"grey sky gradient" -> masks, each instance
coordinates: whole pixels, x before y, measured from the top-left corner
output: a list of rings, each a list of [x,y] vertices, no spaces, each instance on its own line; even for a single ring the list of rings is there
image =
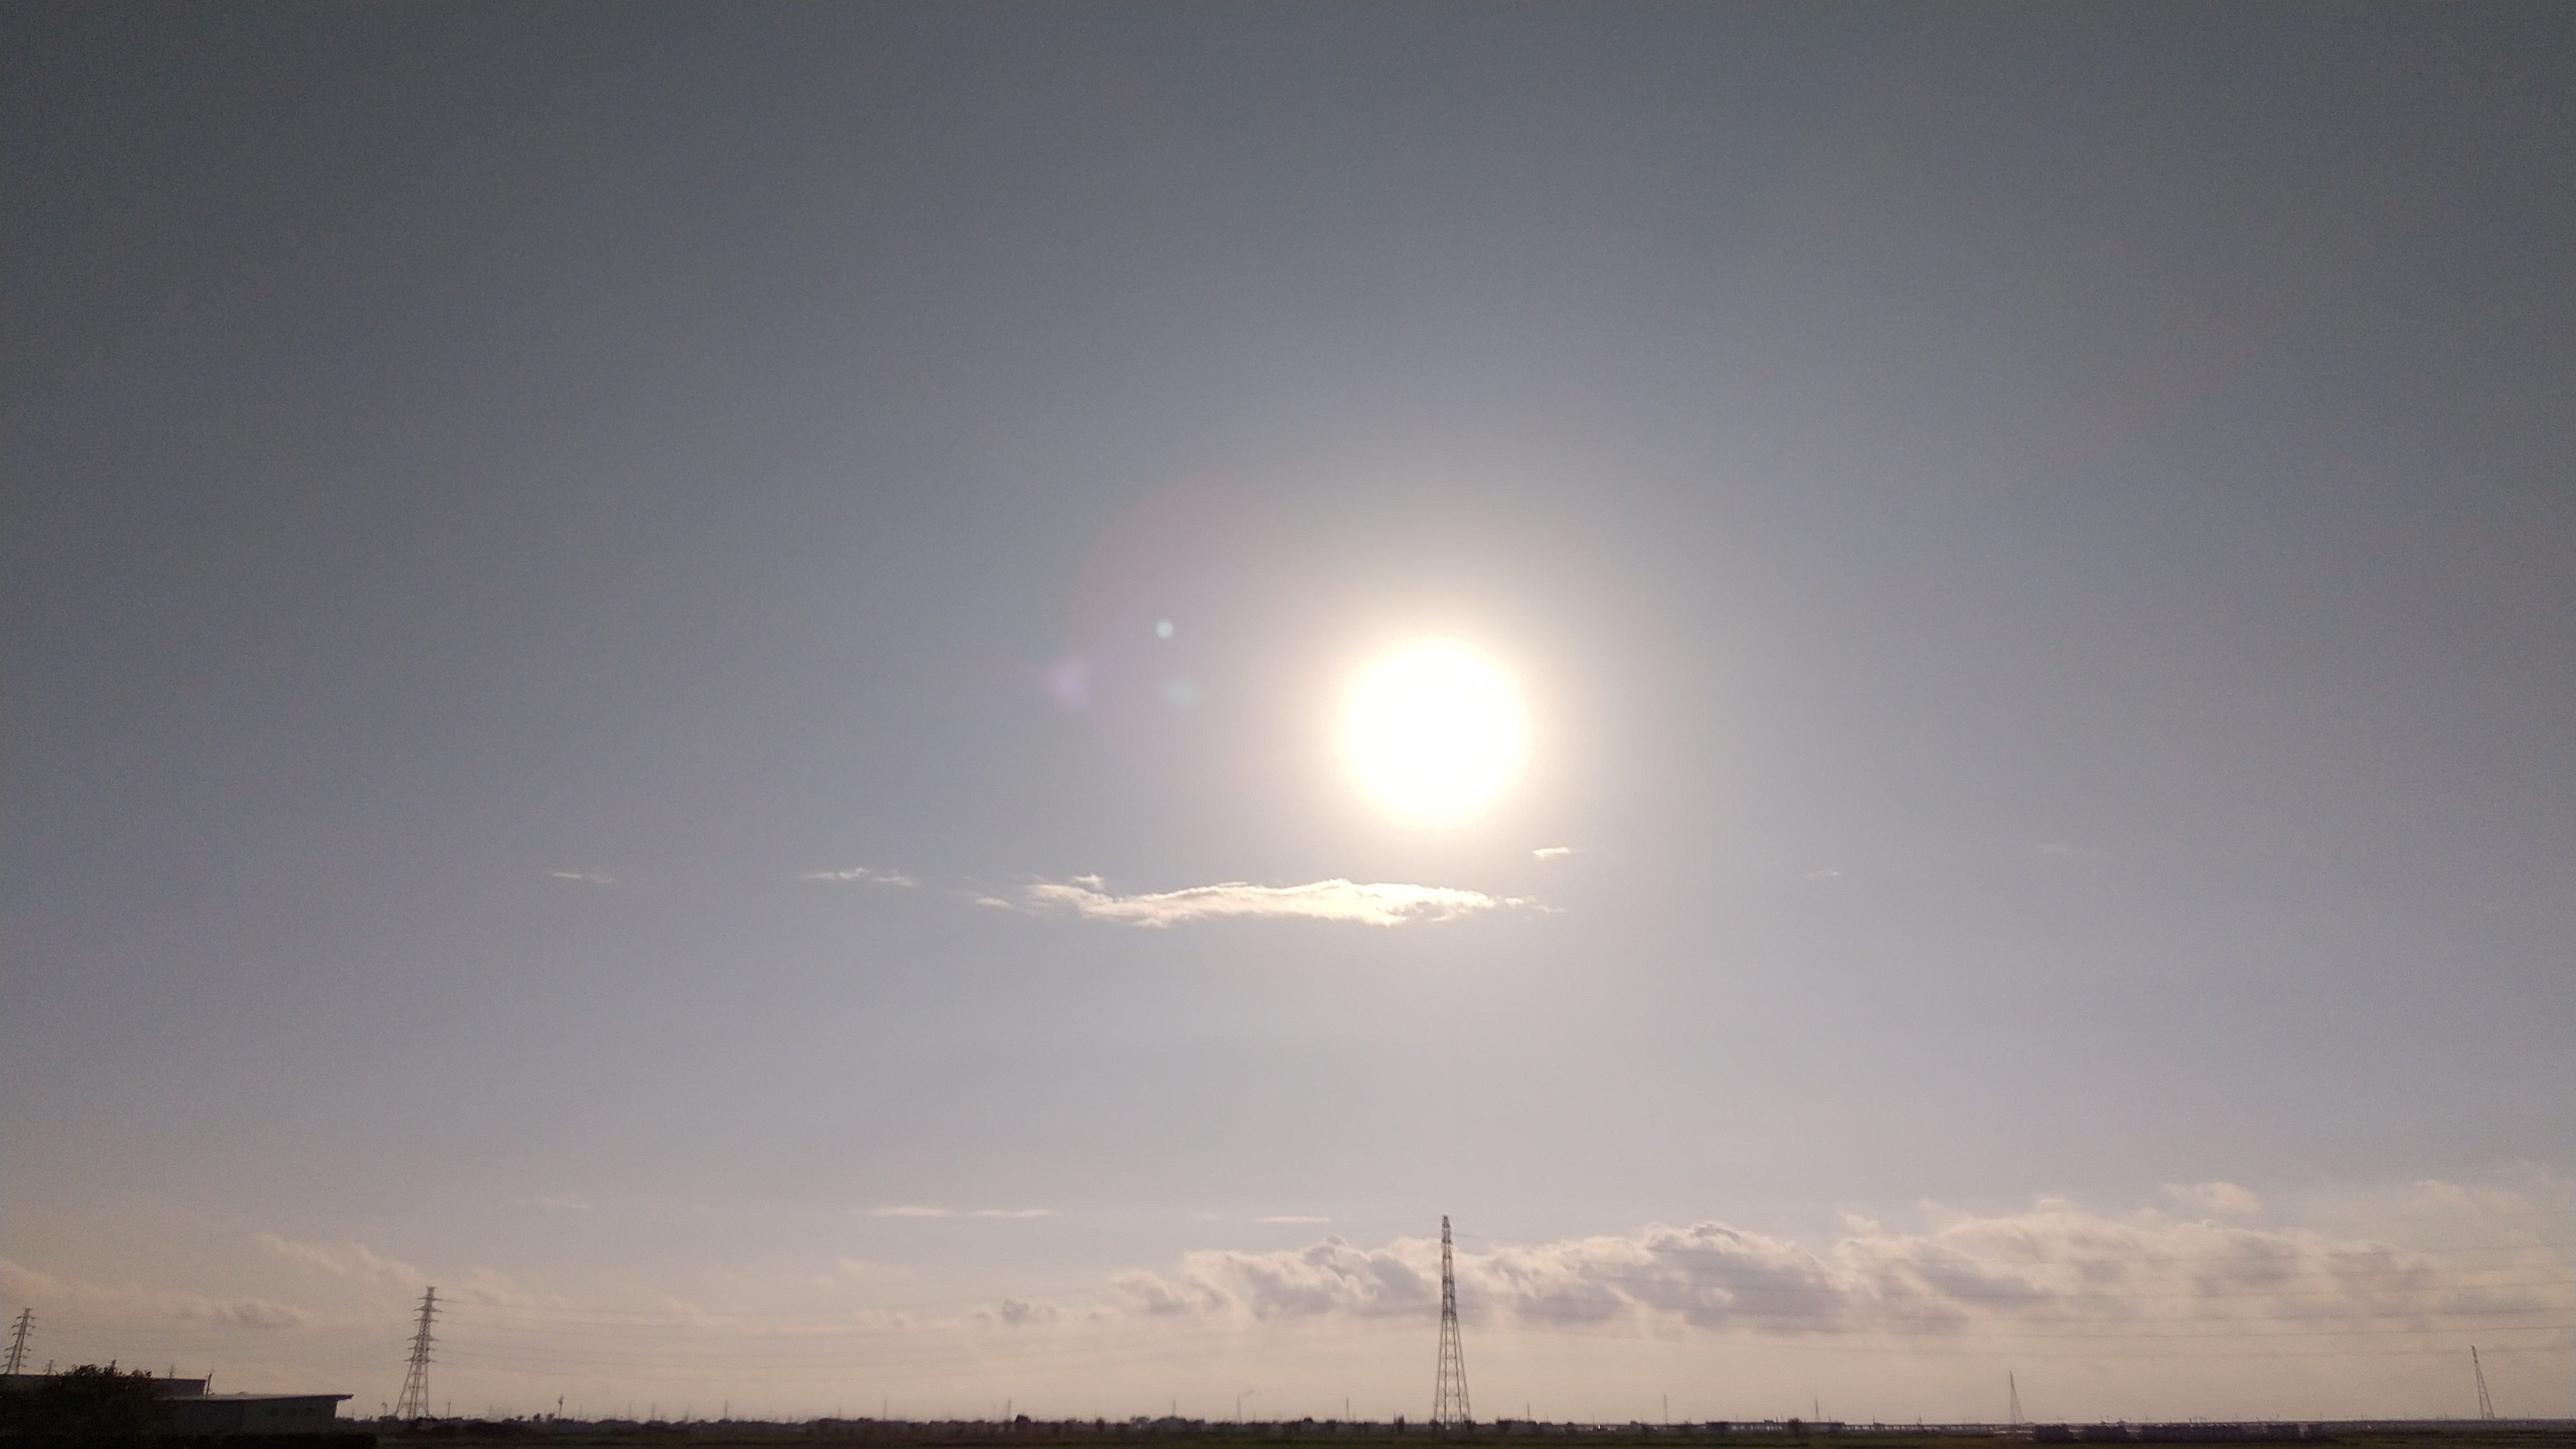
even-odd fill
[[[1479,1401],[1630,1419],[1685,1381],[1697,1415],[1993,1416],[2017,1340],[1911,1265],[1953,1252],[1973,1281],[2022,1283],[2050,1233],[2177,1271],[2282,1247],[2369,1332],[2391,1321],[2334,1254],[2413,1254],[2445,1316],[2413,1338],[2299,1338],[2267,1370],[2121,1348],[2023,1386],[2059,1416],[2459,1412],[2475,1332],[2508,1412],[2576,1413],[2568,1289],[2576,1116],[2576,287],[2576,23],[2565,6],[24,7],[0,50],[1,346],[0,1296],[57,1326],[39,1348],[393,1396],[409,1295],[454,1291],[459,1405],[653,1398],[684,1327],[717,1366],[685,1392],[777,1408],[1133,1413],[1264,1384],[1256,1412],[1421,1412],[1433,1341],[1411,1279],[1439,1213],[1469,1232]],[[1494,812],[1439,833],[1387,823],[1341,777],[1328,736],[1341,683],[1378,647],[1434,633],[1487,649],[1532,703],[1529,768]],[[1767,1333],[1674,1247],[1723,1243],[1717,1262],[1803,1282],[1818,1332]],[[870,1335],[864,1371],[796,1366],[786,1331]],[[1891,1335],[1897,1277],[1968,1349]]]

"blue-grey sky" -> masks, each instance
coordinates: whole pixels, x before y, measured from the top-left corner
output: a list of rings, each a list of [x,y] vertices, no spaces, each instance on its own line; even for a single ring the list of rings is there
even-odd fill
[[[2040,1417],[2465,1413],[2474,1341],[2505,1413],[2571,1413],[2576,1076],[2576,265],[2576,23],[2567,7],[1070,6],[18,8],[0,52],[5,869],[0,869],[0,1298],[37,1310],[36,1358],[112,1357],[391,1400],[418,1291],[454,1298],[433,1395],[463,1410],[1072,1413],[1422,1414],[1431,1394],[1430,1233],[1455,1217],[1479,1413],[1611,1416],[1998,1418],[2008,1369]],[[1464,642],[1509,675],[1528,711],[1526,766],[1490,807],[1436,830],[1373,809],[1335,751],[1343,690],[1379,650],[1424,637]]]

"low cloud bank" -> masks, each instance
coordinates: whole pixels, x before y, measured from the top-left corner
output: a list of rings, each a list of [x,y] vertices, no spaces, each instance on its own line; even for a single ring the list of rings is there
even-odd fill
[[[1471,890],[1396,883],[1358,883],[1340,878],[1278,888],[1235,881],[1160,893],[1125,895],[1109,894],[1099,876],[1085,876],[1062,882],[1039,882],[1026,888],[1027,903],[1038,910],[1068,910],[1081,917],[1159,929],[1187,921],[1221,918],[1291,918],[1347,922],[1389,927],[1418,922],[1437,922],[1489,911],[1530,906],[1526,899],[1492,896]]]
[[[1934,1232],[1892,1233],[1861,1219],[1826,1252],[1717,1222],[1458,1253],[1461,1308],[1481,1320],[1544,1327],[1746,1331],[1775,1335],[1841,1334],[1972,1335],[2013,1331],[2079,1339],[2295,1333],[2325,1324],[2390,1333],[2427,1332],[2471,1322],[2492,1327],[2564,1321],[2576,1304],[2564,1261],[2536,1242],[2444,1251],[2142,1213],[2110,1218],[2049,1198],[2024,1214],[1960,1217]],[[1208,1250],[1186,1254],[1176,1273],[1133,1272],[1116,1281],[1131,1310],[1147,1315],[1256,1319],[1417,1317],[1437,1310],[1438,1244],[1426,1236],[1367,1249],[1330,1236],[1305,1248],[1272,1252]],[[2251,1193],[2205,1193],[2215,1206],[2242,1212]]]
[[[34,1269],[0,1258],[0,1294],[15,1304],[120,1317],[166,1318],[188,1323],[258,1330],[296,1328],[313,1320],[303,1309],[257,1297],[214,1298],[185,1292],[152,1292],[135,1285],[102,1285]]]

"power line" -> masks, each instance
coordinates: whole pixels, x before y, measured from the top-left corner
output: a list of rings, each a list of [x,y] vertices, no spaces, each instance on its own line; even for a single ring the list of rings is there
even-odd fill
[[[2570,1244],[2536,1243],[2404,1249],[2335,1249],[2328,1258],[2313,1254],[2213,1260],[2175,1256],[2032,1259],[1958,1259],[1900,1264],[1917,1280],[1939,1278],[1944,1270],[2074,1273],[2115,1264],[2164,1264],[2180,1270],[2195,1286],[2176,1293],[2135,1291],[2177,1279],[2145,1274],[2122,1274],[2113,1285],[2084,1284],[2090,1298],[2126,1300],[2161,1297],[2215,1298],[2317,1296],[2356,1292],[2384,1295],[2571,1286],[2571,1278],[2370,1283],[2377,1278],[2421,1279],[2428,1265],[2344,1266],[2344,1259],[2554,1250]],[[980,1296],[920,1301],[852,1310],[728,1309],[717,1312],[679,1312],[666,1308],[484,1303],[452,1300],[442,1306],[447,1315],[492,1316],[541,1322],[586,1321],[608,1326],[685,1331],[736,1328],[754,1324],[808,1325],[820,1331],[902,1330],[908,1323],[853,1323],[853,1316],[925,1313],[987,1301]],[[1579,1269],[1569,1276],[1568,1286],[1599,1284],[1683,1285],[1690,1281],[1671,1270],[1659,1272],[1657,1258],[1743,1257],[1721,1249],[1692,1247],[1659,1249],[1649,1259],[1624,1264],[1631,1272]],[[1844,1296],[1855,1290],[1835,1284],[1756,1282],[1719,1285],[1733,1295]],[[1987,1293],[1923,1283],[1930,1291],[1948,1298],[2009,1300],[2057,1296],[2041,1283],[1997,1284],[1987,1280]],[[2247,1278],[2247,1270],[2273,1270],[2295,1266],[2331,1273],[2333,1286],[2276,1288]],[[2229,1287],[2207,1282],[2212,1269],[2224,1270]],[[1087,1281],[1063,1286],[1073,1291],[1094,1286]],[[2489,1272],[2531,1266],[2498,1264]]]
[[[1758,1339],[1765,1350],[1793,1353],[1854,1353],[1991,1358],[2008,1352],[2019,1356],[2164,1357],[2168,1346],[2247,1344],[2265,1338],[2290,1350],[2262,1356],[2323,1360],[2379,1354],[2382,1350],[2337,1342],[2292,1348],[2304,1341],[2378,1337],[2425,1337],[2410,1331],[2367,1331],[2358,1335],[2330,1332],[2304,1334],[2249,1334],[2029,1335],[1906,1342],[1860,1336]],[[624,1351],[610,1347],[584,1348],[522,1342],[450,1344],[446,1363],[519,1371],[584,1368],[608,1372],[657,1373],[682,1364],[760,1375],[830,1374],[855,1367],[848,1354],[814,1350],[781,1354],[745,1344],[731,1350],[675,1347],[662,1350]],[[1147,1338],[1123,1333],[1034,1343],[885,1345],[867,1353],[863,1367],[881,1371],[946,1365],[1131,1360]],[[1568,1327],[1551,1330],[1570,1338],[1642,1336]],[[2520,1331],[2564,1335],[2564,1324],[2514,1325]],[[2455,1353],[2455,1346],[2397,1349],[2410,1355]],[[2519,1351],[2564,1351],[2537,1343]]]
[[[2324,1312],[2272,1312],[2260,1316],[2144,1315],[2116,1311],[2120,1302],[2080,1302],[2066,1306],[2089,1310],[2024,1317],[1868,1322],[1865,1314],[1824,1314],[1734,1306],[1696,1315],[1683,1307],[1632,1298],[1617,1302],[1614,1313],[1590,1314],[1573,1305],[1532,1304],[1510,1317],[1530,1327],[1572,1326],[1644,1312],[1708,1319],[1700,1327],[1770,1326],[1825,1335],[1928,1337],[1962,1340],[2026,1337],[2119,1339],[2398,1336],[2439,1333],[2477,1322],[2494,1331],[2547,1331],[2564,1326],[2562,1321],[2499,1322],[2552,1313],[2557,1304],[2531,1303],[2439,1307],[2418,1303]],[[951,1337],[966,1324],[794,1326],[783,1332],[766,1324],[687,1322],[605,1324],[556,1315],[451,1311],[451,1318],[494,1332],[471,1335],[474,1346],[546,1349],[577,1345],[650,1355],[658,1349],[690,1354],[727,1343],[769,1345],[769,1352],[829,1354],[853,1344],[929,1346],[927,1340]],[[1350,1332],[1349,1322],[1318,1316],[1313,1328],[1327,1335]],[[1151,1320],[1132,1320],[1121,1335],[1154,1333]],[[1104,1337],[1103,1329],[1085,1324],[1079,1331],[1087,1341]],[[995,1345],[958,1346],[967,1355],[990,1352]],[[529,1335],[550,1343],[527,1343]]]
[[[2417,1248],[2335,1248],[2327,1252],[2210,1260],[2182,1256],[1911,1260],[1899,1265],[1918,1279],[1938,1279],[1944,1270],[2074,1273],[2112,1265],[2161,1264],[2180,1270],[2179,1277],[2123,1273],[2115,1286],[2086,1284],[2090,1297],[2123,1300],[2164,1296],[2198,1298],[2314,1296],[2353,1292],[2381,1295],[2571,1286],[2569,1278],[2370,1283],[2370,1279],[2418,1279],[2430,1265],[2345,1266],[2348,1259],[2549,1251],[2576,1245],[2539,1243]],[[658,1330],[718,1330],[755,1324],[808,1325],[821,1331],[903,1329],[914,1325],[852,1323],[854,1315],[926,1313],[988,1301],[979,1297],[922,1300],[857,1310],[733,1309],[698,1313],[659,1308],[487,1303],[451,1299],[440,1306],[449,1318],[495,1316],[552,1323],[571,1320]],[[1642,1260],[1621,1265],[1638,1271],[1577,1270],[1569,1284],[1678,1284],[1689,1280],[1657,1271],[1661,1258],[1743,1257],[1714,1247],[1661,1248]],[[1841,1296],[1853,1290],[1827,1283],[1740,1283],[1724,1286],[1735,1295]],[[2275,1272],[2286,1267],[2332,1274],[2334,1287],[2272,1288],[2248,1279],[2250,1271]],[[2003,1293],[1932,1287],[1943,1297],[2008,1300],[2051,1295],[2046,1287],[1988,1283],[1983,1286],[2008,1288]],[[2167,1294],[2134,1290],[2174,1281],[2192,1281],[2195,1287]],[[1061,1285],[1060,1291],[1078,1291],[1095,1286],[1089,1280]],[[2206,1282],[2214,1268],[2232,1283],[2224,1287]],[[2489,1271],[2533,1266],[2496,1264]],[[1454,1240],[1465,1242],[1476,1236],[1459,1232]]]
[[[1954,1290],[1915,1298],[1893,1298],[1822,1285],[1738,1285],[1720,1288],[1728,1298],[1711,1302],[1671,1301],[1673,1295],[1634,1289],[1699,1290],[1699,1286],[1666,1278],[1596,1275],[1563,1287],[1524,1292],[1528,1304],[1513,1315],[1526,1320],[1560,1316],[1577,1290],[1587,1287],[1621,1289],[1617,1306],[1684,1312],[1699,1308],[1733,1320],[1782,1320],[1826,1325],[1830,1316],[1822,1310],[1745,1306],[1741,1300],[1775,1297],[1837,1301],[1856,1311],[1895,1312],[1956,1302],[2081,1310],[2048,1314],[2042,1321],[2051,1326],[2139,1322],[2137,1315],[2116,1311],[2128,1305],[2179,1301],[2280,1303],[2287,1310],[2306,1307],[2288,1300],[2359,1298],[2350,1309],[2316,1304],[2316,1311],[2280,1313],[2260,1322],[2480,1319],[2546,1313],[2565,1305],[2549,1300],[2443,1306],[2420,1301],[2435,1294],[2474,1298],[2509,1291],[2576,1287],[2576,1279],[2558,1278],[2357,1287],[2274,1288],[2242,1287],[2163,1292],[1969,1293]],[[599,1310],[459,1305],[452,1300],[441,1306],[449,1321],[491,1327],[628,1338],[750,1336],[840,1341],[855,1337],[898,1336],[942,1329],[940,1322],[855,1322],[845,1317],[789,1319],[758,1314],[729,1315],[721,1319],[597,1315]],[[1919,1331],[1960,1332],[1954,1324],[1931,1324]]]
[[[470,1336],[448,1340],[448,1354],[518,1354],[598,1361],[666,1361],[672,1359],[763,1361],[845,1361],[851,1351],[870,1351],[880,1361],[939,1361],[943,1359],[1020,1359],[1072,1348],[1153,1342],[1171,1332],[1162,1326],[1141,1323],[1120,1328],[1075,1328],[1062,1336],[959,1342],[949,1338],[812,1338],[783,1342],[755,1336],[722,1336],[642,1343],[614,1336],[525,1336]],[[2106,1343],[2288,1341],[2304,1338],[2431,1338],[2458,1333],[2458,1325],[2403,1325],[2399,1328],[2304,1328],[2261,1320],[2237,1325],[2172,1320],[2126,1328],[2074,1331],[2061,1324],[1987,1330],[1923,1330],[1919,1328],[1842,1328],[1811,1333],[1772,1333],[1772,1341],[1807,1344],[1822,1341],[1944,1341],[1948,1343],[2013,1343],[2019,1341],[2102,1341]],[[2482,1333],[2567,1333],[2567,1320],[2542,1320],[2538,1323],[2480,1323]],[[1582,1333],[1587,1322],[1536,1318],[1521,1323],[1542,1333]],[[1357,1325],[1323,1325],[1305,1338],[1372,1338],[1377,1335]]]

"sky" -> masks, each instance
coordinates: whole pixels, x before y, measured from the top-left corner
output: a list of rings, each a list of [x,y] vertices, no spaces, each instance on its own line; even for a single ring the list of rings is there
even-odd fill
[[[1479,1418],[1976,1420],[2043,1419],[2469,1415],[2473,1344],[2503,1416],[2576,1414],[2576,186],[2576,13],[2563,6],[22,6],[0,51],[0,601],[0,1312],[34,1311],[29,1365],[107,1360],[391,1403],[422,1290],[438,1288],[436,1413],[1423,1416],[1432,1407],[1439,1219],[1452,1218],[1471,1403]],[[1518,768],[1462,819],[1425,826],[1361,789],[1336,730],[1368,661],[1423,639],[1469,651],[1519,703]]]

